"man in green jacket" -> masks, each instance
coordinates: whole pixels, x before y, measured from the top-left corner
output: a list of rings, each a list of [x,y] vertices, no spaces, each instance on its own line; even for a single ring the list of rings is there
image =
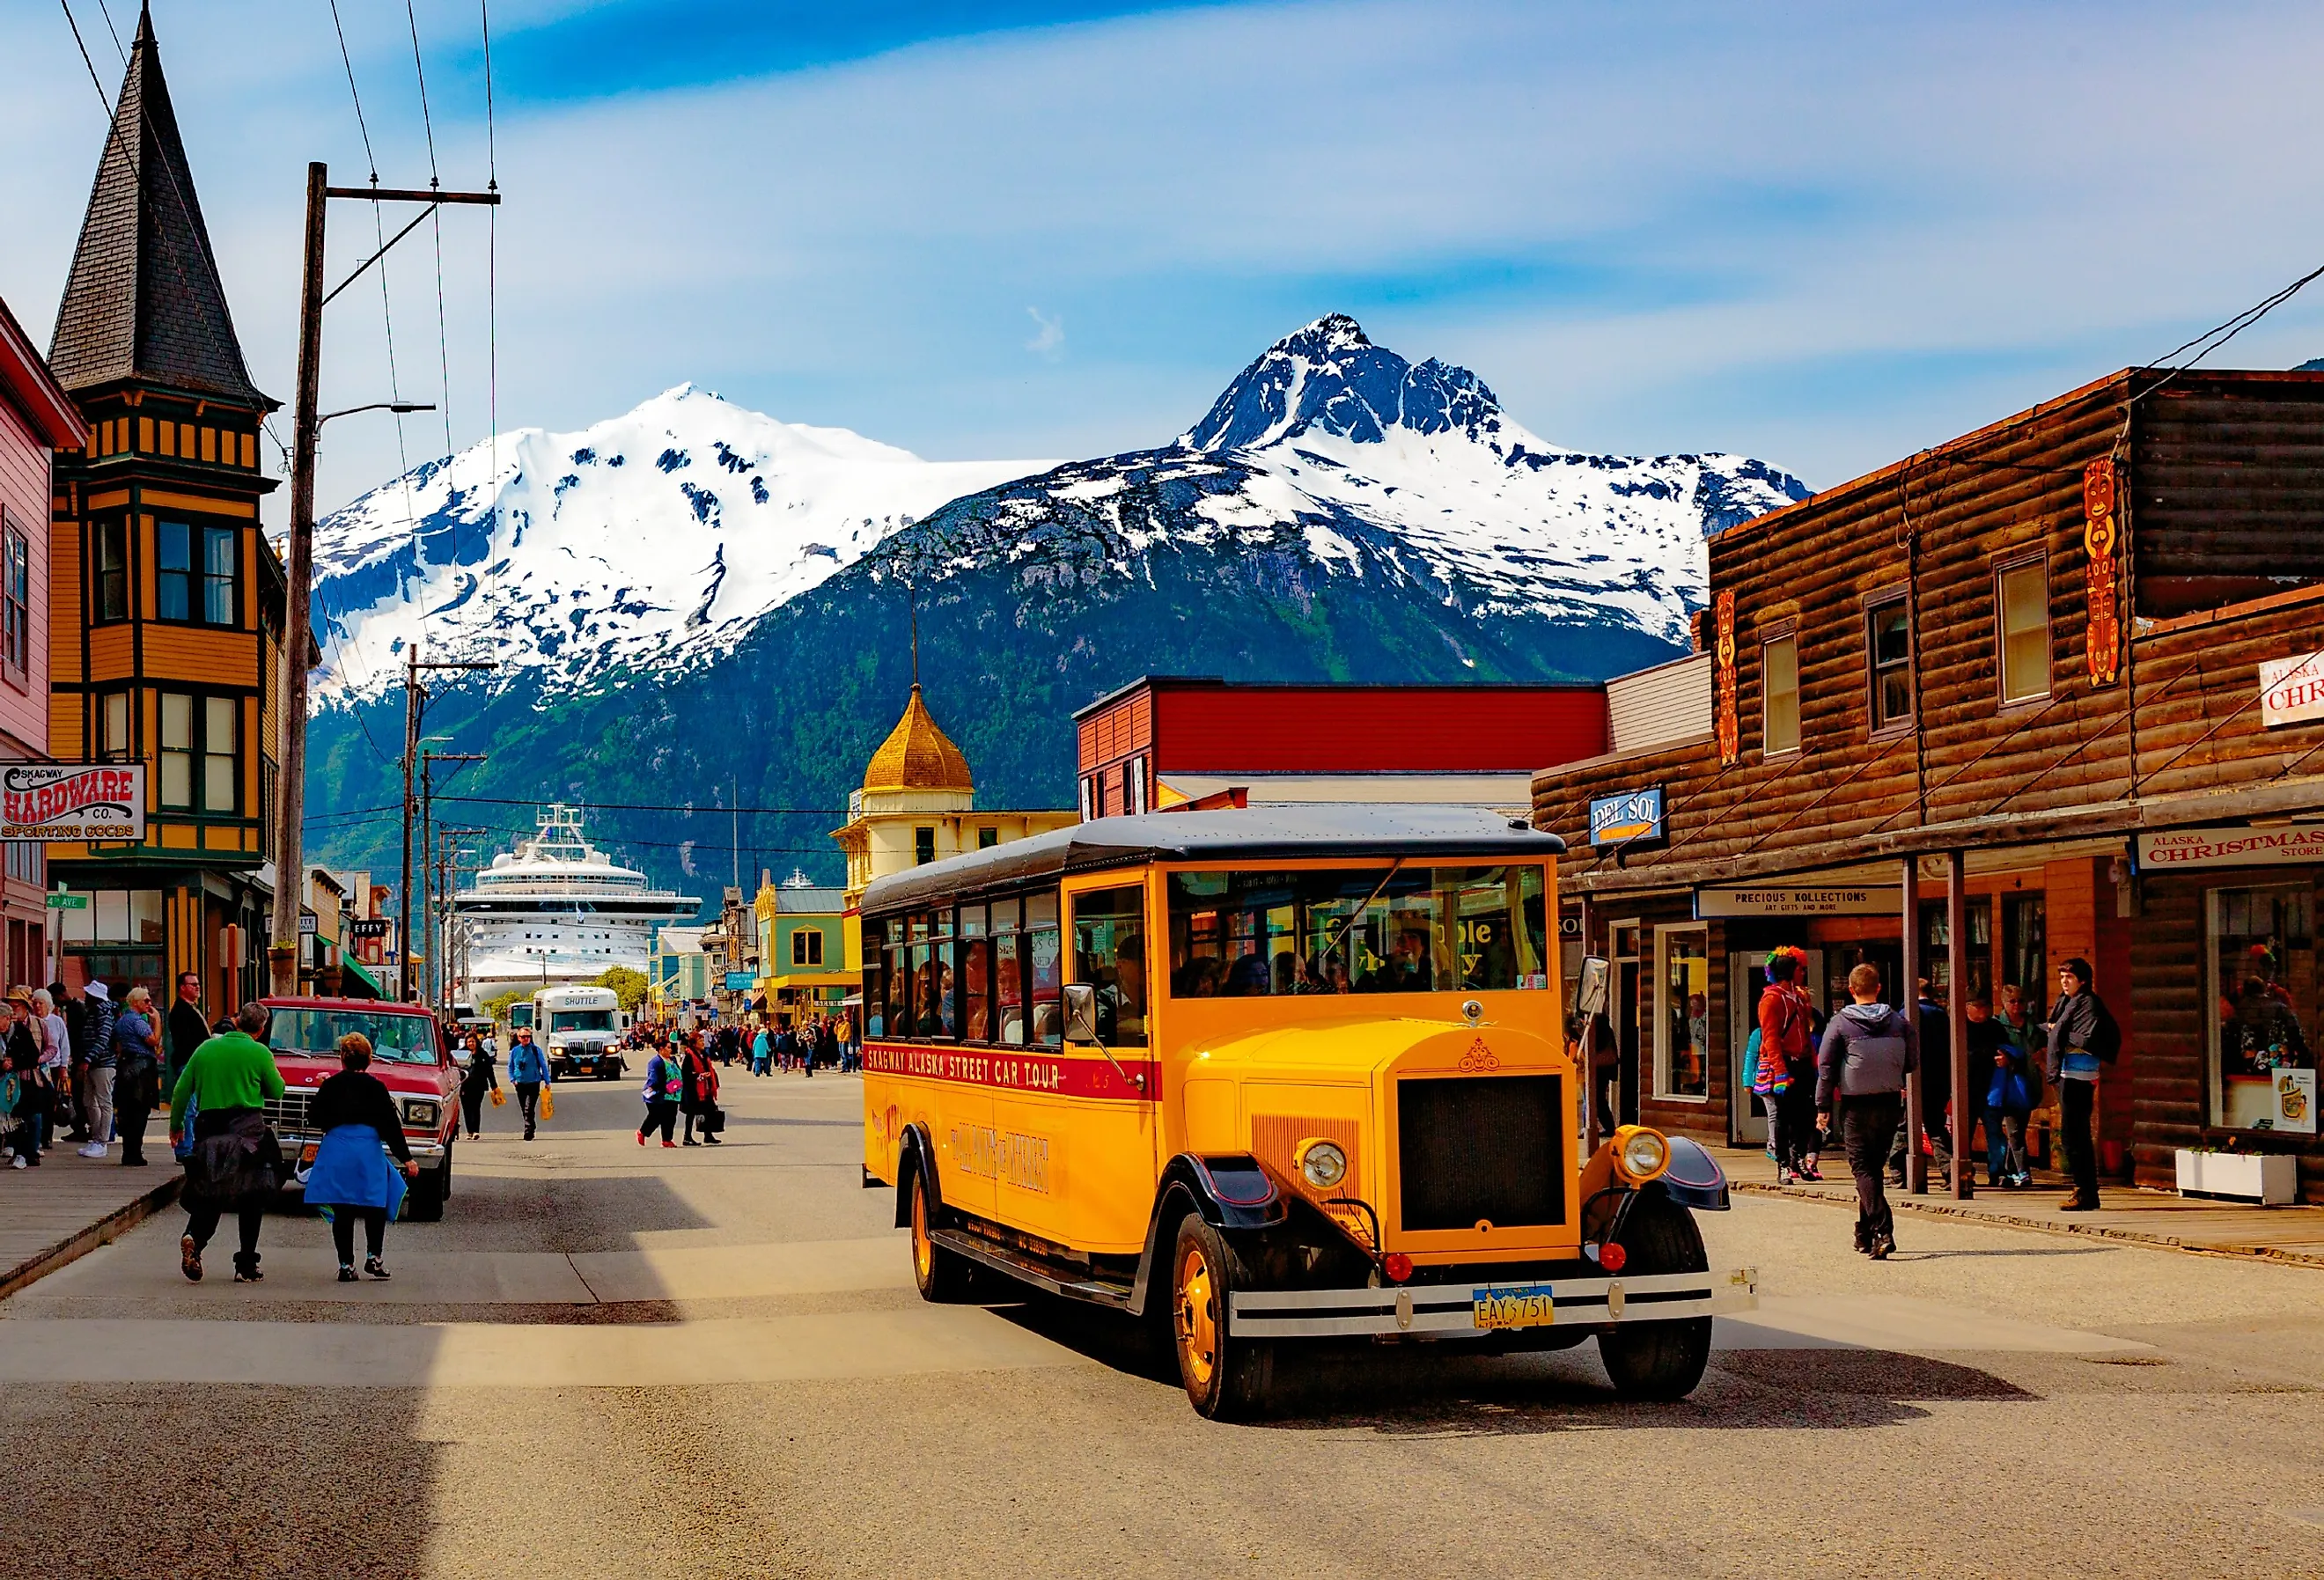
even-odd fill
[[[272,1017],[263,1003],[246,1003],[235,1017],[235,1030],[209,1039],[196,1049],[179,1076],[171,1100],[170,1133],[173,1149],[180,1143],[189,1098],[193,1102],[195,1150],[188,1156],[188,1229],[180,1242],[181,1269],[190,1281],[202,1279],[200,1253],[217,1230],[223,1211],[230,1206],[237,1214],[240,1248],[235,1258],[235,1282],[259,1280],[257,1243],[268,1195],[280,1182],[280,1147],[264,1119],[264,1104],[283,1095],[287,1088],[263,1037]]]

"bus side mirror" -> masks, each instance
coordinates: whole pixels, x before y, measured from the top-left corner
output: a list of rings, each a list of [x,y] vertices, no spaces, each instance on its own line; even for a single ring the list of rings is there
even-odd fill
[[[1062,988],[1065,1023],[1064,1039],[1068,1043],[1099,1043],[1096,1006],[1096,987],[1090,984],[1070,984]]]
[[[1591,956],[1583,960],[1572,1012],[1586,1020],[1603,1013],[1608,1002],[1610,967],[1606,959]]]

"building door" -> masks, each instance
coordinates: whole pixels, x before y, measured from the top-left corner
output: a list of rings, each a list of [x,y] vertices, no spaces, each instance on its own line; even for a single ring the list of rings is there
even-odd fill
[[[1730,1082],[1730,1132],[1734,1144],[1766,1144],[1767,1124],[1763,1101],[1753,1095],[1748,1083],[1742,1080],[1743,1053],[1756,1027],[1757,1004],[1766,984],[1766,955],[1730,955],[1730,1012],[1734,1078]],[[1831,1006],[1825,985],[1824,951],[1808,948],[1805,980],[1801,984],[1820,1012],[1828,1012]]]

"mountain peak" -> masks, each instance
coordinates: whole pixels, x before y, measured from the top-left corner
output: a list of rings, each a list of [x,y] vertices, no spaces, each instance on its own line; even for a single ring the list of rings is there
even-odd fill
[[[1319,357],[1347,350],[1373,346],[1359,323],[1348,314],[1334,312],[1323,316],[1275,343],[1269,353],[1288,353]]]
[[[1472,372],[1430,359],[1417,365],[1370,340],[1351,316],[1333,312],[1279,339],[1237,376],[1202,420],[1178,440],[1183,447],[1209,451],[1256,448],[1319,432],[1358,443],[1383,443],[1392,429],[1430,436],[1455,430],[1489,444],[1501,428],[1500,406],[1492,393]]]

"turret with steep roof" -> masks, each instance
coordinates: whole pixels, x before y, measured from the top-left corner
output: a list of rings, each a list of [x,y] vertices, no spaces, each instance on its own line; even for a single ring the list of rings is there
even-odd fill
[[[143,11],[58,317],[49,360],[61,386],[76,393],[122,382],[142,382],[270,410],[276,406],[252,383],[235,332],[180,134],[148,11]]]
[[[964,755],[936,722],[925,705],[921,687],[915,681],[901,717],[868,763],[862,786],[865,791],[927,790],[956,792],[973,797],[973,780]]]
[[[265,861],[267,826],[276,810],[276,739],[285,591],[282,566],[261,529],[260,501],[276,484],[258,466],[262,425],[276,403],[254,387],[235,333],[162,69],[151,14],[143,10],[57,320],[50,361],[88,429],[86,444],[60,455],[55,470],[47,699],[51,750],[60,759],[144,762],[147,814],[143,839],[48,845],[49,877],[78,893],[154,896],[133,966],[107,954],[101,967],[169,980],[180,971],[198,974],[208,1003],[238,1003],[263,991],[263,929],[274,875]],[[328,968],[321,947],[302,970]]]

